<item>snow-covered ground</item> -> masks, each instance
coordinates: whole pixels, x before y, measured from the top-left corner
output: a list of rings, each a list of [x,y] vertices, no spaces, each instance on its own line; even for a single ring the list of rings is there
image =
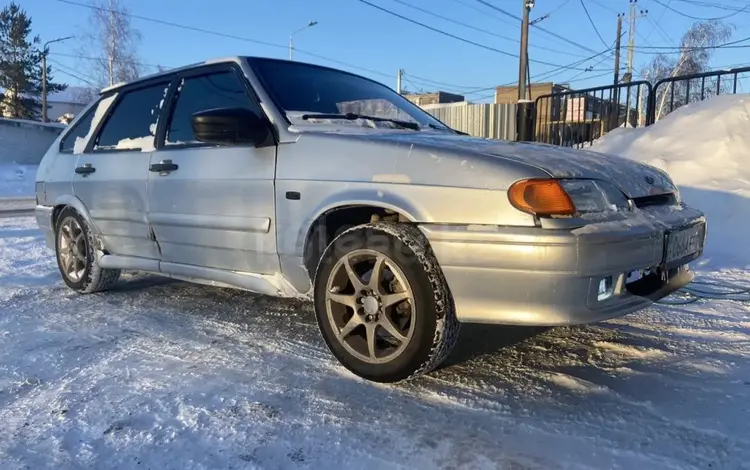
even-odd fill
[[[683,106],[650,127],[633,129],[618,128],[593,143],[592,150],[619,155],[647,163],[667,171],[678,185],[686,202],[704,211],[708,217],[708,246],[712,256],[704,260],[715,266],[728,266],[750,268],[750,251],[747,240],[750,229],[750,95],[721,95],[705,101]]]
[[[602,324],[549,330],[464,326],[459,346],[443,369],[407,384],[387,386],[366,382],[350,374],[331,357],[317,331],[311,305],[141,275],[127,276],[113,293],[77,296],[62,285],[51,252],[47,251],[32,219],[0,219],[0,424],[0,468],[208,468],[424,468],[601,469],[605,468],[744,469],[750,460],[750,304],[734,301],[702,301],[686,306],[660,306]],[[750,276],[744,271],[701,272],[700,280],[728,280],[750,287]]]
[[[0,163],[0,198],[5,197],[33,197],[35,189],[35,179],[38,166],[34,165],[20,165],[12,163],[8,164],[4,164]]]

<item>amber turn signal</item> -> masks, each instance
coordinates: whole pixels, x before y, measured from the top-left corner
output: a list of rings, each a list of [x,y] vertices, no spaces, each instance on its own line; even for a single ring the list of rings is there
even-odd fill
[[[572,201],[569,196],[556,179],[529,179],[518,181],[511,186],[508,191],[508,196],[512,205],[521,211],[540,216],[565,215],[575,215],[576,209]]]

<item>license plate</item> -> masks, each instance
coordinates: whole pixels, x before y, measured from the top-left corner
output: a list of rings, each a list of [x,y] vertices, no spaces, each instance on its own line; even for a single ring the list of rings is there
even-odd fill
[[[701,250],[704,237],[703,235],[705,227],[702,223],[683,230],[671,232],[667,235],[667,241],[665,261],[668,263],[684,258],[696,253]]]

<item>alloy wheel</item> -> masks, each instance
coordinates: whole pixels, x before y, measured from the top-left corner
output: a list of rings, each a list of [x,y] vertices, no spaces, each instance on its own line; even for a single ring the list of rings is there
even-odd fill
[[[58,255],[62,272],[70,281],[75,282],[80,281],[85,272],[88,260],[87,255],[87,249],[84,231],[78,221],[74,217],[69,217],[62,221],[59,232],[59,251]]]
[[[413,292],[405,275],[393,260],[384,254],[374,250],[362,249],[345,254],[333,267],[326,286],[326,307],[328,319],[338,340],[347,351],[362,361],[373,364],[379,364],[392,361],[406,349],[414,333],[416,311]]]

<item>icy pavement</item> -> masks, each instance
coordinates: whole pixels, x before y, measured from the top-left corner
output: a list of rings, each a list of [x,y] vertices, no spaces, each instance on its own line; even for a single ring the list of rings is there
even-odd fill
[[[18,197],[14,198],[8,197],[0,197],[0,217],[27,216],[33,215],[33,212],[36,205],[35,197]]]
[[[750,304],[730,301],[705,301],[678,307],[661,306],[603,324],[545,331],[478,326],[464,326],[459,346],[443,369],[405,385],[379,386],[354,377],[335,362],[319,337],[310,304],[265,298],[238,291],[192,285],[144,275],[128,275],[113,293],[76,296],[62,285],[54,263],[31,219],[0,219],[0,468],[151,468],[155,469],[230,468],[470,468],[553,469],[557,468],[718,469],[748,468],[750,457]],[[727,278],[750,284],[747,272],[701,273],[701,279]]]

